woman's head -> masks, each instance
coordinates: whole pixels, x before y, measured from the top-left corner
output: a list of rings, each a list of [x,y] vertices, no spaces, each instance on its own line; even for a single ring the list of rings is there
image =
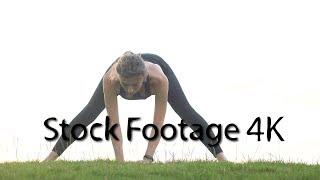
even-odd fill
[[[129,96],[132,95],[137,92],[140,88],[144,80],[146,72],[146,69],[144,61],[140,54],[135,54],[129,51],[128,51],[123,54],[123,55],[119,57],[118,62],[116,68],[117,73],[119,74],[120,82],[121,86],[122,86]]]

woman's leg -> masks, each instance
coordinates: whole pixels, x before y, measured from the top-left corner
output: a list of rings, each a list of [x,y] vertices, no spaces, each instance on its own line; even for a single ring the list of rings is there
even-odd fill
[[[65,140],[60,136],[57,142],[54,147],[53,146],[52,152],[49,156],[53,154],[53,156],[59,156],[76,140],[71,137],[71,131],[72,127],[76,124],[82,124],[86,126],[87,126],[93,122],[99,115],[103,110],[105,107],[104,99],[103,86],[103,77],[102,77],[91,98],[87,104],[77,116],[70,122],[69,127],[65,128],[65,133],[69,140]],[[75,133],[76,137],[80,137],[79,136],[83,130],[78,128],[79,129],[75,129]],[[109,70],[116,61],[114,61],[108,68],[105,73]]]
[[[69,126],[65,128],[65,133],[69,140],[64,140],[60,135],[59,139],[53,148],[52,151],[56,152],[59,156],[74,142],[74,140],[71,136],[71,132],[70,131],[72,127],[76,124],[82,124],[86,126],[87,126],[93,122],[103,110],[105,107],[104,101],[103,84],[103,79],[101,79],[93,95],[87,104],[77,116],[70,122]],[[77,128],[76,127],[75,132],[76,137],[80,137],[79,136],[83,130],[82,128]]]
[[[187,125],[195,131],[197,130],[197,127],[191,125],[194,124],[199,124],[202,126],[203,132],[202,131],[203,137],[202,142],[207,148],[216,158],[219,153],[223,152],[219,144],[217,144],[217,140],[213,140],[207,137],[206,132],[207,126],[208,128],[208,123],[197,113],[189,103],[174,73],[168,64],[159,56],[152,54],[142,54],[142,57],[146,60],[160,65],[162,69],[166,75],[169,81],[169,86],[168,101],[170,105],[173,109]],[[211,138],[216,137],[211,129],[210,134]],[[215,144],[214,146],[210,146],[209,144]]]

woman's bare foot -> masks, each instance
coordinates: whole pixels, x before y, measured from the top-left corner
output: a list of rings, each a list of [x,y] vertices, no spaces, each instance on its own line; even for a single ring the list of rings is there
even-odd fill
[[[41,162],[47,162],[56,160],[59,156],[56,152],[52,151],[47,157],[46,159]]]
[[[222,152],[218,154],[217,155],[216,157],[219,162],[228,162],[228,161],[223,152]]]

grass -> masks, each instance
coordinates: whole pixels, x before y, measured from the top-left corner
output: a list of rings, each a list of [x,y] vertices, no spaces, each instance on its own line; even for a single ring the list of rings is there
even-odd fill
[[[262,161],[243,163],[220,162],[206,161],[194,161],[192,162],[180,161],[164,163],[159,162],[150,164],[146,164],[135,162],[127,162],[123,163],[107,160],[83,161],[63,161],[59,160],[54,162],[44,163],[39,163],[38,161],[22,162],[13,162],[0,164],[0,179],[113,179],[186,179],[291,179],[320,179],[320,165],[310,165],[299,163],[269,162]]]

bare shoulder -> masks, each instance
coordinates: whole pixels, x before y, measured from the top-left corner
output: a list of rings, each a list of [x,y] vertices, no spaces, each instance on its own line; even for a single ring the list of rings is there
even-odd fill
[[[167,77],[166,76],[162,70],[162,68],[157,64],[151,64],[148,69],[149,76],[151,77],[151,82],[158,83],[165,83],[167,81]]]
[[[107,92],[109,93],[107,94],[113,94],[113,93],[117,94],[119,87],[118,89],[119,84],[119,80],[118,79],[115,75],[116,74],[110,73],[111,71],[109,72],[104,74],[103,79],[103,89],[104,93]]]
[[[151,64],[148,69],[148,71],[150,78],[150,82],[151,90],[152,94],[156,94],[158,89],[159,91],[163,86],[167,86],[169,82],[168,81],[167,77],[162,70],[162,68],[157,64]]]

